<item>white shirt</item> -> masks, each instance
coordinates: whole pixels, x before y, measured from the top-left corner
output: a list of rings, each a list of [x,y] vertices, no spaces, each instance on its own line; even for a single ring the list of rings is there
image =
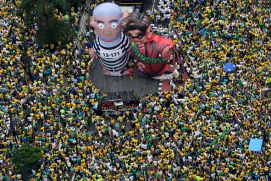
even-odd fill
[[[158,10],[160,11],[161,9],[161,5],[157,5]]]

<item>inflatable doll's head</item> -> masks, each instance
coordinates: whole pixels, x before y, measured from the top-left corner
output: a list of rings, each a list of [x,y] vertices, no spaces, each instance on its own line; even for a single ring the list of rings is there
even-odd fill
[[[117,44],[119,42],[121,34],[121,28],[120,24],[123,18],[124,19],[129,13],[127,12],[123,12],[122,14],[121,8],[117,5],[113,3],[102,3],[95,8],[93,12],[93,18],[92,16],[90,20],[90,24],[94,29],[94,33],[98,36],[100,40],[104,45],[113,46]]]
[[[151,36],[152,35],[151,31],[151,27],[150,25],[151,21],[149,17],[142,14],[138,12],[133,12],[122,21],[122,27],[125,34],[130,37],[131,42],[135,42],[136,44],[140,44],[147,41]]]

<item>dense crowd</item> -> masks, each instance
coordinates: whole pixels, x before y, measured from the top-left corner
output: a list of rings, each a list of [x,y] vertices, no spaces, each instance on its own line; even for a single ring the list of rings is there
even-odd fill
[[[172,39],[177,45],[191,79],[183,84],[171,83],[173,91],[163,92],[149,92],[142,98],[138,107],[130,112],[124,112],[118,117],[98,116],[93,113],[92,107],[102,96],[98,88],[93,86],[87,75],[87,68],[91,63],[88,53],[89,44],[86,38],[90,36],[91,29],[87,29],[86,34],[78,35],[81,47],[77,47],[74,42],[64,46],[60,44],[53,52],[49,46],[40,46],[35,41],[35,25],[32,30],[25,26],[22,18],[15,15],[16,4],[9,2],[0,5],[0,115],[1,133],[0,153],[1,179],[5,180],[9,175],[14,180],[21,180],[22,176],[11,164],[12,151],[27,142],[42,148],[41,168],[32,170],[29,180],[69,180],[73,174],[76,180],[144,180],[145,166],[150,180],[264,180],[266,175],[271,171],[271,132],[270,101],[262,102],[260,96],[266,80],[271,75],[270,34],[270,17],[271,9],[253,1],[226,1],[196,1],[161,1],[153,13],[147,12],[153,22],[153,32]],[[251,138],[260,138],[264,140],[261,152],[248,151],[248,145]],[[233,62],[237,68],[234,73],[227,73],[222,70],[225,62]],[[72,12],[71,22],[75,28],[79,26],[80,12]]]

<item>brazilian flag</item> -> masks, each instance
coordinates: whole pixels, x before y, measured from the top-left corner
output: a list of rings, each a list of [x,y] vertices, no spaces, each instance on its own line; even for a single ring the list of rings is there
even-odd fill
[[[265,84],[266,82],[266,86],[271,86],[271,77],[270,77],[268,79],[267,77]]]

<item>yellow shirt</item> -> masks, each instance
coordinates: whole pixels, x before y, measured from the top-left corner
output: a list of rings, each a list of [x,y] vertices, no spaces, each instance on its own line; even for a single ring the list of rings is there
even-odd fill
[[[55,175],[52,179],[53,181],[57,181],[57,177]]]

